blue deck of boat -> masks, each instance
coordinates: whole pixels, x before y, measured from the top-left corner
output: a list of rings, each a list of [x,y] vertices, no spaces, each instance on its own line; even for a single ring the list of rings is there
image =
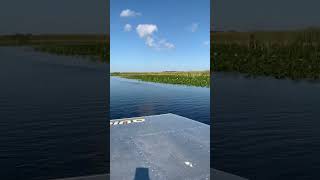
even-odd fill
[[[182,179],[194,179],[198,180],[205,179],[210,179],[210,126],[184,117],[169,113],[160,115],[123,119],[112,120],[110,123],[111,141],[110,140],[111,179],[124,180],[132,179],[137,180]],[[214,170],[213,176],[217,176],[215,179],[219,180],[218,176],[223,180],[226,178],[239,179],[239,177],[227,174],[220,171]]]
[[[243,178],[242,178],[238,176],[223,172],[224,171],[214,170],[216,169],[211,169],[211,171],[210,180],[248,180]],[[88,176],[74,177],[70,178],[56,179],[54,180],[110,180],[109,174],[102,174],[100,175],[94,175]],[[115,179],[111,179],[112,180],[114,180]]]
[[[118,180],[156,180],[179,179],[199,180],[203,179],[226,180],[246,180],[240,177],[217,170],[210,169],[210,126],[190,119],[173,114],[163,114],[159,115],[131,118],[111,120],[110,125],[110,175],[99,175],[67,179],[65,180],[80,180],[84,179],[93,180],[101,180],[105,179]]]

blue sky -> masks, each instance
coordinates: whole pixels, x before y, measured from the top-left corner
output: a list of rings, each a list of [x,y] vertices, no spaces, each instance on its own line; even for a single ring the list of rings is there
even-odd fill
[[[210,66],[210,0],[188,0],[186,1],[180,0],[110,0],[110,40],[111,44],[110,48],[111,68],[111,72],[148,72],[175,70],[181,71],[198,70],[209,70]]]

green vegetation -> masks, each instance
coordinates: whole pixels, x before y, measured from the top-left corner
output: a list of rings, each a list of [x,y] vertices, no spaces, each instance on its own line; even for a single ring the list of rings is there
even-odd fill
[[[33,48],[37,51],[40,51],[54,54],[63,55],[69,55],[74,56],[78,55],[82,56],[95,57],[92,59],[97,59],[101,61],[105,61],[107,58],[107,52],[106,54],[107,45],[104,43],[98,43],[94,44],[78,44],[58,45],[46,45],[36,46]]]
[[[135,79],[143,81],[159,83],[173,84],[184,85],[192,86],[205,87],[209,87],[210,83],[210,72],[208,71],[192,71],[188,72],[172,71],[167,71],[165,72],[156,72],[134,73],[135,72],[127,73],[121,73],[117,72],[111,73],[111,76],[116,76],[129,79]]]
[[[301,31],[281,32],[212,32],[211,59],[211,69],[216,72],[220,71],[227,72],[239,72],[254,76],[262,75],[271,76],[278,78],[307,79],[320,79],[320,30],[313,28]]]
[[[0,36],[0,46],[32,46],[36,51],[40,51],[59,55],[84,56],[92,57],[92,59],[97,59],[101,61],[105,62],[109,60],[109,38],[105,35],[44,35],[20,34]]]

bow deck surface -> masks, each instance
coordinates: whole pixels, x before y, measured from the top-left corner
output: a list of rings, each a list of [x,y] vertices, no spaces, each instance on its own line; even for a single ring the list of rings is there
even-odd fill
[[[90,180],[174,180],[186,179],[193,180],[209,179],[220,180],[246,180],[240,177],[217,170],[211,169],[210,170],[210,126],[187,118],[172,114],[159,115],[115,120],[110,121],[110,157],[111,175],[98,175],[65,179],[62,180],[81,180],[85,179]],[[210,171],[211,170],[211,179],[210,176]]]
[[[110,146],[111,170],[110,179],[128,180],[133,179],[145,180],[170,179],[210,179],[210,126],[187,118],[172,114],[159,115],[125,119],[112,120],[110,123],[111,129],[110,128],[111,139]]]

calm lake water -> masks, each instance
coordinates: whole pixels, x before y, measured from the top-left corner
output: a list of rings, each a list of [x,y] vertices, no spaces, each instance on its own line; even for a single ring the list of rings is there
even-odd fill
[[[109,150],[107,144],[107,108],[107,76],[106,65],[94,63],[86,59],[81,58],[50,55],[44,53],[34,52],[29,48],[7,48],[0,48],[0,168],[0,179],[44,179],[105,173]]]
[[[155,83],[149,83],[136,80],[132,80],[115,77],[111,77],[110,82],[110,113],[111,119],[132,117],[161,114],[166,113],[172,113],[186,117],[201,122],[208,124],[210,123],[210,89],[208,88],[191,87],[187,86],[171,85]]]
[[[320,113],[319,109],[320,101],[320,82],[281,80],[263,77],[255,78],[246,78],[240,75],[223,74],[217,73],[212,76],[213,89],[212,94],[213,105],[212,109],[213,119],[211,143],[212,151],[211,159],[215,168],[240,175],[249,179],[268,180],[280,180],[289,179],[310,180],[308,179],[316,180],[320,179],[320,173],[318,172],[320,168]]]
[[[106,65],[94,63],[82,58],[51,55],[32,51],[27,48],[0,48],[0,164],[1,168],[0,175],[1,179],[43,179],[105,173],[109,150],[107,146],[107,110],[108,76],[106,70]],[[316,171],[320,169],[320,120],[319,102],[320,82],[281,80],[263,77],[255,78],[249,78],[239,75],[223,74],[219,73],[212,76],[212,112],[213,118],[211,142],[213,167],[248,178],[261,180],[306,179],[320,179],[320,174]],[[202,122],[210,124],[210,89],[150,83],[111,77],[110,81],[111,89],[110,109],[112,119],[166,113],[170,112]]]

